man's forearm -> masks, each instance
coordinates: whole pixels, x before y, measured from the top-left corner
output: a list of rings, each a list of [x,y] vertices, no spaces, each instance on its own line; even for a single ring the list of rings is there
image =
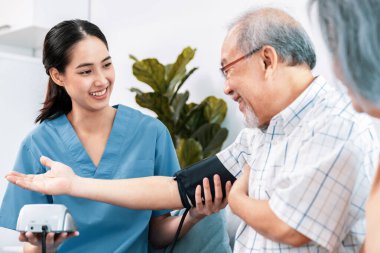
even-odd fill
[[[268,238],[275,241],[287,244],[292,246],[297,247],[309,242],[311,240],[289,226],[277,217],[271,209],[269,205],[269,201],[263,200],[256,200],[251,198],[244,194],[236,194],[229,197],[229,203],[232,211],[249,225],[253,228],[259,233]]]
[[[98,201],[134,209],[148,209],[152,210],[171,209],[179,209],[183,207],[178,190],[177,183],[172,177],[156,176],[152,177],[136,178],[131,179],[109,180],[82,178],[79,177],[74,180],[72,187],[71,195],[77,197],[86,198]]]

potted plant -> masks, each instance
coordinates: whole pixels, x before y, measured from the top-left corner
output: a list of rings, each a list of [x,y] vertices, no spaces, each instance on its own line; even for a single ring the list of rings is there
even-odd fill
[[[139,60],[134,56],[129,57],[135,61],[132,68],[134,76],[140,81],[150,86],[152,90],[148,92],[144,92],[137,88],[131,88],[131,91],[136,93],[135,97],[137,104],[156,113],[158,119],[164,123],[169,130],[174,144],[181,167],[184,168],[202,159],[215,154],[220,151],[223,143],[227,137],[229,131],[225,128],[221,127],[227,112],[227,106],[224,100],[212,96],[208,96],[199,104],[188,101],[190,95],[189,91],[179,91],[185,82],[198,68],[195,67],[187,71],[186,66],[194,57],[196,50],[187,46],[178,56],[175,62],[170,64],[164,65],[154,58]]]

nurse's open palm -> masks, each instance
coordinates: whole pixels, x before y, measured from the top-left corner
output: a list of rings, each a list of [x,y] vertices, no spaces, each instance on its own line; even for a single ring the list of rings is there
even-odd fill
[[[71,168],[62,163],[53,161],[46,157],[42,156],[40,159],[41,164],[51,169],[43,174],[34,175],[32,174],[27,175],[17,172],[10,172],[6,177],[7,180],[12,183],[23,188],[34,191],[49,195],[56,195],[69,194],[71,190],[72,183],[77,177]]]

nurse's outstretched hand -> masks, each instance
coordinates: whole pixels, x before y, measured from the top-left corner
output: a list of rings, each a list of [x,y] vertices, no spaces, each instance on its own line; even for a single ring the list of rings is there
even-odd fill
[[[10,182],[25,189],[39,192],[44,194],[51,195],[63,195],[70,194],[72,187],[73,183],[78,177],[69,166],[66,165],[59,162],[52,161],[52,160],[46,157],[42,156],[40,159],[41,164],[51,169],[43,174],[34,175],[33,173],[28,175],[13,171],[6,175],[6,179]]]

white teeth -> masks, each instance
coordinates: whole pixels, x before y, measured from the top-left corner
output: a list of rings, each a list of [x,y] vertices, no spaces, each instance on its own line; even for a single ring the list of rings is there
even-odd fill
[[[105,94],[107,89],[104,89],[104,90],[96,92],[89,93],[91,94],[89,95],[96,96],[101,96]]]

